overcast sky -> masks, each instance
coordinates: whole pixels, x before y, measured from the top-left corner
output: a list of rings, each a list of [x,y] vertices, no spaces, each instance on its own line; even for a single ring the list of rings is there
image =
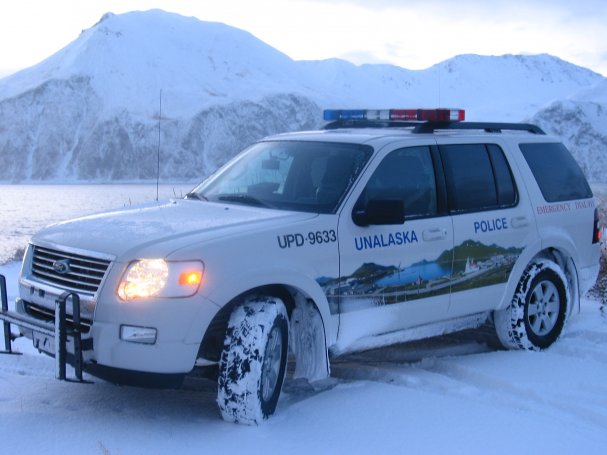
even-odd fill
[[[0,8],[0,77],[30,66],[49,56],[77,38],[81,31],[92,26],[108,11],[118,14],[129,11],[158,8],[207,21],[219,21],[245,30],[296,60],[317,60],[337,57],[356,63],[390,63],[410,69],[422,69],[459,54],[470,53],[487,55],[548,53],[607,76],[607,0],[415,0],[150,0],[17,0],[3,2]]]

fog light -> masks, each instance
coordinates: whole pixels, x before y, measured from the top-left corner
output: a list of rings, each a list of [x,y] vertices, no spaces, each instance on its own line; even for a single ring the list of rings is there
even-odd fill
[[[123,325],[121,327],[121,334],[120,338],[125,341],[132,342],[148,344],[155,344],[157,335],[157,330],[153,328],[140,327]]]

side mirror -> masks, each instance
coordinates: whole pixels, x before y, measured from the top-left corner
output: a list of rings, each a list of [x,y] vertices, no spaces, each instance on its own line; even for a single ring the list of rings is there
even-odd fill
[[[353,211],[352,215],[352,219],[355,224],[359,226],[380,225],[399,225],[404,223],[405,219],[405,215],[404,202],[400,199],[373,199],[368,201],[364,211]]]

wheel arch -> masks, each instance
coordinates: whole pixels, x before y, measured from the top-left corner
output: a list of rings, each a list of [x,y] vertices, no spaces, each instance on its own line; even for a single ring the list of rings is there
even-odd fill
[[[579,313],[580,303],[578,266],[579,261],[577,250],[574,243],[568,236],[562,235],[553,235],[543,238],[538,238],[526,247],[519,257],[510,274],[502,300],[496,308],[496,310],[500,310],[510,305],[518,284],[528,266],[539,259],[547,259],[557,263],[567,278],[569,286],[571,303],[570,311],[576,308]]]
[[[580,308],[580,294],[578,270],[576,258],[570,252],[570,250],[554,247],[550,247],[542,250],[534,257],[534,260],[543,259],[551,260],[559,266],[566,278],[569,292],[570,305],[569,306],[569,313],[565,316],[570,316],[573,312],[575,308],[579,314]]]
[[[542,241],[540,245],[539,241],[533,244],[528,246],[518,260],[511,274],[502,300],[496,310],[506,308],[510,303],[516,291],[517,286],[525,271],[529,265],[541,259],[546,259],[554,262],[560,267],[567,279],[569,292],[570,304],[568,317],[573,311],[575,307],[579,313],[580,307],[579,280],[577,262],[577,256],[575,247],[572,242],[562,241],[557,243],[547,243],[551,246],[543,246],[548,242]]]
[[[254,295],[265,295],[281,299],[286,307],[290,322],[290,346],[296,358],[296,364],[295,377],[304,377],[311,381],[326,378],[329,373],[328,342],[330,322],[330,311],[324,295],[318,286],[324,300],[318,305],[318,296],[313,296],[299,287],[281,282],[270,282],[242,290],[228,300],[226,304],[221,307],[205,330],[203,335],[199,331],[197,340],[202,340],[200,346],[197,357],[212,361],[218,361],[222,351],[229,319],[235,307],[242,303],[247,296]],[[323,333],[310,333],[310,327],[315,328]]]

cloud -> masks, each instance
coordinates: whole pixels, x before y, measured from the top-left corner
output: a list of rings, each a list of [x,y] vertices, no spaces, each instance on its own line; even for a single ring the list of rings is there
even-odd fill
[[[365,50],[355,50],[343,53],[337,56],[337,57],[348,61],[356,65],[369,64],[386,64],[395,65],[395,62],[383,59],[377,56],[373,51]]]
[[[437,8],[452,13],[477,14],[495,14],[504,10],[520,11],[520,7],[540,9],[547,12],[556,8],[570,12],[575,16],[594,16],[607,14],[607,2],[603,0],[585,0],[581,2],[574,2],[570,0],[462,0],[455,1],[451,0],[424,0],[423,2],[406,0],[300,0],[315,3],[331,5],[345,5],[356,6],[370,10],[381,11],[388,9],[425,9],[433,11]]]

